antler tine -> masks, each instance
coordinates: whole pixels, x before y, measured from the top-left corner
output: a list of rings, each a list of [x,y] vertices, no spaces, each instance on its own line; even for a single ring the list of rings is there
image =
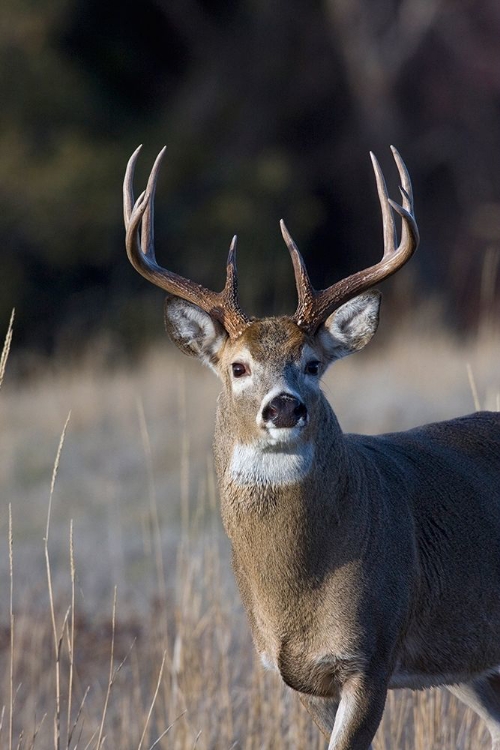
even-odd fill
[[[166,149],[165,145],[159,153],[156,158],[147,183],[146,192],[147,199],[146,202],[146,208],[143,215],[141,227],[141,245],[143,253],[155,260],[154,241],[154,202],[159,171]]]
[[[140,150],[140,146],[129,160],[125,175],[123,189],[127,255],[134,268],[149,281],[163,289],[169,294],[179,297],[198,306],[221,323],[231,338],[236,338],[249,323],[249,319],[240,308],[237,293],[237,276],[235,256],[236,237],[233,238],[228,256],[226,282],[222,292],[216,293],[195,282],[184,278],[158,265],[155,257],[153,220],[154,214],[154,198],[160,165],[166,148],[158,154],[149,177],[146,189],[134,203],[132,184],[135,166]],[[141,223],[141,243],[139,239],[139,227]]]
[[[226,281],[223,293],[227,299],[227,303],[234,307],[238,305],[238,300],[237,296],[238,286],[236,259],[237,235],[234,235],[231,242],[226,265]]]
[[[127,227],[134,205],[133,180],[137,159],[142,148],[142,144],[141,143],[133,153],[128,162],[124,178],[123,189],[123,198],[124,220],[125,226]]]
[[[382,214],[383,226],[384,248],[384,257],[388,257],[394,253],[396,248],[397,236],[393,213],[389,204],[389,198],[385,179],[378,161],[373,152],[370,152],[373,168],[375,175],[378,195]]]
[[[298,299],[298,305],[296,314],[296,322],[300,326],[307,316],[307,312],[311,310],[314,305],[315,291],[310,281],[304,260],[288,230],[283,219],[280,222],[280,226],[283,237],[290,253],[293,265]]]
[[[410,176],[403,160],[397,149],[393,146],[390,147],[397,166],[401,181],[400,191],[402,196],[402,207],[411,215],[411,219],[416,227],[414,206],[413,199],[413,191]],[[409,240],[407,223],[403,220],[402,225],[402,231],[401,244],[405,244]],[[399,213],[397,204],[389,200],[392,207]]]
[[[304,263],[293,241],[282,224],[282,232],[292,256],[299,300],[293,319],[299,327],[313,334],[332,312],[349,300],[374,286],[397,271],[411,258],[419,243],[419,234],[414,215],[412,187],[409,174],[399,153],[392,147],[393,155],[397,165],[401,181],[402,206],[391,200],[388,195],[384,177],[377,159],[371,154],[383,220],[384,252],[380,262],[348,277],[321,291],[315,290],[310,283]],[[399,214],[402,220],[401,240],[398,246],[393,211]]]
[[[390,147],[398,169],[401,181],[401,190],[403,197],[403,207],[414,215],[413,196],[413,190],[410,176],[406,166],[402,158],[397,149],[393,146]]]

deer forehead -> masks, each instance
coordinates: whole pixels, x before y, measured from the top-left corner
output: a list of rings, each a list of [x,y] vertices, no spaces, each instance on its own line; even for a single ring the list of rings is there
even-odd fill
[[[244,331],[241,336],[228,347],[227,356],[232,363],[239,359],[261,364],[268,368],[281,368],[289,362],[299,362],[306,351],[314,349],[314,343],[311,337],[304,333],[291,319],[285,317],[281,318],[267,318],[252,322]]]

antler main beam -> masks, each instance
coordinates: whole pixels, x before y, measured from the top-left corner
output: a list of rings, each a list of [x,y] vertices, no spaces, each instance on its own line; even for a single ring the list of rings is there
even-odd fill
[[[397,149],[391,147],[401,180],[402,206],[389,199],[383,174],[377,159],[371,154],[383,220],[384,252],[380,262],[341,280],[324,290],[316,290],[311,284],[304,261],[283,221],[280,222],[283,236],[292,257],[298,297],[298,305],[293,319],[299,327],[313,334],[330,314],[344,303],[392,275],[408,261],[418,247],[419,235],[414,213],[412,186],[408,171]],[[159,170],[165,151],[164,147],[156,158],[144,191],[135,202],[133,190],[133,177],[141,146],[139,146],[129,160],[124,179],[123,196],[127,254],[134,268],[148,280],[166,291],[198,306],[221,323],[232,339],[238,337],[248,325],[250,320],[241,309],[238,301],[236,259],[236,235],[232,240],[227,261],[226,282],[222,292],[214,292],[194,282],[165,269],[157,263],[154,248],[154,200]],[[398,246],[394,212],[400,215],[402,220],[401,240]]]
[[[315,290],[310,281],[304,261],[295,243],[291,237],[283,221],[280,222],[282,233],[292,258],[298,296],[298,306],[293,318],[299,327],[313,334],[330,314],[344,303],[379,283],[393,274],[407,262],[416,250],[419,242],[419,233],[414,214],[412,186],[408,171],[398,151],[391,147],[401,180],[402,207],[389,198],[382,170],[374,154],[370,153],[374,169],[383,222],[384,250],[382,260],[377,264],[343,279],[324,290]],[[396,247],[397,238],[393,210],[402,217],[402,228],[400,245]]]
[[[133,179],[136,162],[142,147],[139,146],[128,161],[123,188],[124,219],[126,230],[126,248],[129,259],[135,269],[149,281],[173,295],[181,298],[198,306],[221,323],[231,338],[236,338],[249,323],[248,317],[244,314],[239,305],[237,288],[236,251],[236,235],[232,240],[227,261],[226,282],[222,292],[214,292],[197,283],[176,274],[160,266],[156,260],[154,245],[154,200],[159,170],[165,151],[165,146],[158,154],[148,180],[146,190],[134,202]]]

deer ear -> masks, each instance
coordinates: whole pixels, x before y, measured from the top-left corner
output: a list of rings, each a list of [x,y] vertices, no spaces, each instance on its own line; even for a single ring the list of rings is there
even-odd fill
[[[376,331],[378,326],[381,295],[379,291],[371,291],[356,297],[344,304],[329,316],[318,332],[318,339],[330,361],[341,358],[361,349],[369,342]]]
[[[170,296],[166,298],[164,312],[165,327],[170,338],[184,354],[197,357],[217,372],[217,366],[222,348],[228,338],[228,334],[219,322],[215,320],[207,313],[195,305],[176,297]]]

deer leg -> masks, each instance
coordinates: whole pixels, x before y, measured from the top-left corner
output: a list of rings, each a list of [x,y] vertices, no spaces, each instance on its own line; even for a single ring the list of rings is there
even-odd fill
[[[447,689],[469,707],[485,721],[492,738],[492,750],[500,750],[500,674],[496,673],[491,673],[482,675],[469,682],[456,685],[448,686]]]
[[[329,698],[325,698],[304,694],[299,694],[299,698],[312,717],[318,727],[328,740],[330,738],[334,724],[339,701]]]
[[[359,675],[352,678],[342,687],[340,700],[328,746],[328,750],[370,750],[372,741],[379,725],[384,709],[387,691],[387,681],[371,677],[367,675]]]
[[[299,695],[301,701],[312,717],[315,723],[328,740],[330,740],[332,733],[339,704],[337,700],[313,696],[304,694]],[[371,743],[365,750],[372,750]]]

